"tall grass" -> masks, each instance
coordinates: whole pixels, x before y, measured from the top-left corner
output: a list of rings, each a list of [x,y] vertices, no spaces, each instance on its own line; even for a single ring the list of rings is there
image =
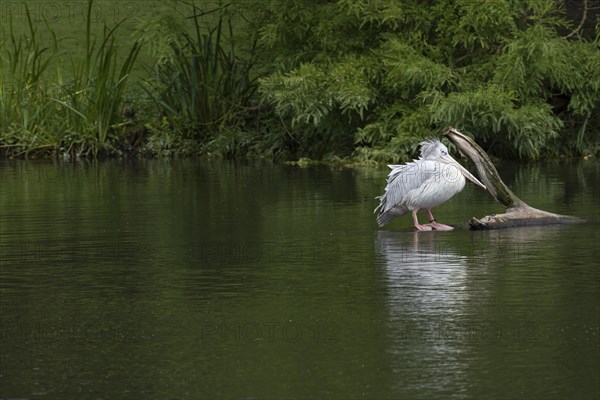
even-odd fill
[[[48,128],[52,125],[53,107],[48,103],[47,98],[50,88],[44,82],[42,78],[54,59],[57,51],[57,43],[56,38],[48,28],[52,39],[52,46],[46,48],[41,45],[40,34],[33,24],[29,10],[26,5],[26,16],[28,27],[28,37],[15,35],[11,17],[8,33],[0,44],[5,49],[0,55],[0,152],[16,154],[25,154],[29,152],[53,147],[51,135]]]
[[[64,78],[58,56],[58,41],[47,23],[48,31],[53,39],[53,48],[42,47],[39,33],[33,25],[28,7],[26,13],[29,31],[27,36],[16,37],[11,23],[5,52],[0,60],[0,118],[0,147],[4,153],[14,156],[36,152],[59,152],[80,156],[97,156],[100,152],[113,150],[113,143],[118,142],[119,111],[127,81],[140,50],[140,41],[135,41],[123,61],[118,59],[115,33],[123,20],[110,30],[105,25],[98,39],[94,39],[91,27],[93,0],[88,1],[85,38],[85,58],[83,63],[75,63],[71,57],[71,69]],[[51,80],[52,84],[44,83]]]
[[[141,47],[139,41],[134,42],[124,60],[120,63],[117,54],[117,47],[115,43],[115,33],[119,26],[126,20],[121,20],[116,26],[111,29],[104,27],[98,41],[92,37],[91,24],[92,1],[89,1],[87,11],[85,41],[85,58],[82,64],[76,64],[71,56],[71,78],[65,82],[59,77],[60,89],[60,96],[52,99],[63,107],[66,114],[66,135],[74,139],[68,141],[66,151],[70,153],[75,152],[80,155],[92,153],[96,157],[99,151],[112,149],[112,139],[109,135],[114,132],[113,128],[117,121],[126,83]]]
[[[93,0],[88,0],[84,41],[84,48],[79,51],[84,57],[67,56],[68,66],[61,65],[63,53],[59,51],[60,43],[47,23],[46,26],[53,40],[51,47],[42,47],[41,34],[34,26],[27,8],[26,12],[29,26],[27,35],[17,36],[11,26],[0,66],[3,73],[0,78],[0,153],[11,156],[27,155],[37,153],[96,157],[101,154],[115,154],[124,143],[123,130],[124,121],[120,114],[125,96],[133,98],[131,91],[126,93],[128,81],[141,49],[141,41],[134,41],[124,54],[117,52],[117,33],[124,20],[111,28],[105,27],[98,33],[93,31],[92,20]],[[232,23],[221,14],[211,28],[205,28],[200,21],[202,14],[192,5],[191,29],[175,29],[171,24],[168,42],[152,67],[148,68],[149,78],[144,80],[142,87],[156,108],[141,111],[147,116],[146,124],[154,128],[148,151],[161,151],[161,143],[194,149],[207,145],[212,148],[235,149],[241,143],[248,143],[249,138],[240,136],[240,127],[248,117],[251,100],[256,92],[257,82],[251,73],[255,60],[256,41],[251,45],[246,57],[240,57],[234,38]],[[149,35],[156,34],[157,30],[150,28]]]
[[[203,141],[210,139],[216,133],[237,128],[242,121],[257,87],[256,80],[250,76],[254,61],[256,41],[253,45],[247,58],[240,57],[236,48],[231,21],[220,16],[214,28],[202,29],[199,19],[201,15],[194,5],[193,26],[191,35],[184,29],[178,30],[166,46],[168,54],[157,57],[162,61],[153,66],[152,77],[146,81],[145,89],[152,97],[168,122],[182,137]],[[171,26],[168,21],[162,25]]]

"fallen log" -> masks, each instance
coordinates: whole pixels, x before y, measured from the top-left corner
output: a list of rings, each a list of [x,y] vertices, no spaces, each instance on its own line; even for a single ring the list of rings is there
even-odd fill
[[[531,207],[515,195],[505,184],[500,177],[495,167],[486,153],[474,140],[455,129],[451,127],[445,131],[444,135],[465,155],[475,163],[480,180],[485,184],[488,191],[494,199],[506,208],[506,212],[502,214],[494,214],[479,218],[472,217],[469,221],[470,230],[498,229],[521,226],[542,225],[584,222],[582,218],[551,213]]]

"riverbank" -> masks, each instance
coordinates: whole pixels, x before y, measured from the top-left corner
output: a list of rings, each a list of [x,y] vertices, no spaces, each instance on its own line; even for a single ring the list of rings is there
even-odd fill
[[[442,6],[431,11],[414,4],[413,29],[388,24],[390,18],[342,2],[314,7],[298,0],[285,7],[278,5],[249,8],[241,1],[209,9],[186,5],[176,8],[151,4],[147,9],[117,8],[109,1],[90,2],[78,8],[77,14],[50,13],[35,2],[25,2],[6,16],[11,23],[3,26],[0,85],[0,158],[64,158],[176,157],[269,158],[306,164],[307,160],[374,165],[407,161],[414,157],[421,139],[438,136],[449,124],[474,137],[490,155],[503,159],[593,158],[600,156],[600,90],[598,36],[584,30],[564,31],[570,25],[558,8],[539,9],[529,4],[530,24],[519,24],[525,10],[498,7],[492,19],[495,28],[490,31],[452,30],[452,26],[482,23],[474,17],[477,6]],[[449,18],[442,32],[432,31],[437,15]],[[65,24],[56,23],[66,15],[73,21],[68,32]],[[447,43],[446,37],[456,37],[457,43]]]

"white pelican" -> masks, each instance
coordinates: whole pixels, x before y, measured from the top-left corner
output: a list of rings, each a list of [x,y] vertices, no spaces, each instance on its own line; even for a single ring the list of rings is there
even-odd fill
[[[388,177],[384,194],[375,198],[380,199],[380,205],[373,211],[377,214],[377,224],[382,226],[390,222],[393,218],[401,216],[411,211],[415,227],[419,231],[439,230],[443,231],[452,230],[451,226],[437,223],[431,212],[432,208],[448,200],[465,187],[465,177],[485,189],[487,188],[470,173],[449,155],[447,147],[438,140],[427,140],[420,143],[421,148],[419,159],[403,165],[388,165],[392,170]],[[421,225],[418,221],[417,214],[418,210],[426,210],[430,224]]]

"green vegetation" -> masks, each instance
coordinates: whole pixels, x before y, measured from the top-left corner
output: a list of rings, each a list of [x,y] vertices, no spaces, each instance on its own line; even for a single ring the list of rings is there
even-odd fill
[[[600,23],[592,31],[568,20],[555,0],[444,0],[440,1],[346,0],[319,2],[304,0],[259,3],[234,0],[209,7],[178,1],[137,19],[135,31],[130,18],[104,22],[102,29],[92,26],[94,3],[89,1],[79,45],[84,56],[65,55],[69,42],[58,36],[50,23],[33,22],[28,10],[25,28],[11,23],[0,41],[0,150],[6,156],[60,155],[69,156],[105,156],[131,154],[168,156],[202,154],[229,156],[264,156],[288,159],[350,159],[362,163],[397,162],[413,157],[419,139],[436,135],[449,124],[474,137],[483,148],[500,157],[534,158],[563,156],[600,155]]]
[[[146,92],[161,112],[163,117],[162,124],[175,135],[174,143],[186,143],[211,144],[227,137],[229,132],[236,132],[242,123],[245,112],[249,107],[257,86],[255,79],[250,76],[253,63],[252,52],[248,61],[240,58],[235,46],[231,21],[225,22],[221,16],[213,29],[202,30],[197,17],[194,19],[193,34],[189,34],[186,30],[168,17],[158,19],[147,31],[154,40],[156,32],[167,32],[166,39],[156,52],[156,56],[159,61],[152,69],[149,79],[145,81]],[[223,43],[224,23],[229,33],[230,41],[229,46]]]
[[[55,63],[58,53],[56,37],[52,47],[42,47],[40,34],[33,24],[30,12],[26,9],[27,22],[30,28],[28,37],[16,37],[11,24],[9,43],[5,53],[8,66],[2,65],[4,71],[8,70],[8,80],[0,80],[0,112],[2,116],[0,136],[6,154],[15,155],[34,153],[56,153],[59,149],[64,155],[96,156],[101,152],[109,153],[115,151],[118,138],[113,137],[118,131],[117,119],[126,83],[141,46],[135,41],[124,60],[117,57],[114,32],[118,26],[111,29],[105,28],[99,38],[93,38],[91,32],[90,14],[92,9],[90,1],[85,34],[85,59],[80,64],[71,60],[71,70],[68,78],[63,78],[62,67]],[[45,73],[51,66],[55,66],[53,73],[54,82],[50,84],[41,78],[51,76]]]

